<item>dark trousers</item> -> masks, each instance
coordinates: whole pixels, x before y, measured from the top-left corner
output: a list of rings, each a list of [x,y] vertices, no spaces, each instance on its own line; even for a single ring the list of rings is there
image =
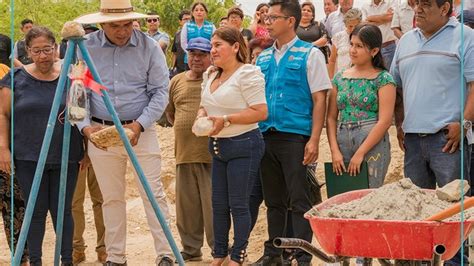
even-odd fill
[[[30,259],[30,263],[41,265],[42,247],[45,230],[46,217],[49,210],[51,215],[55,230],[57,221],[59,189],[61,164],[46,164],[44,170],[29,230],[27,237]],[[61,251],[61,260],[64,264],[72,262],[73,222],[71,207],[79,167],[78,163],[69,163],[68,168],[63,227],[63,231]],[[36,168],[38,162],[15,160],[16,173],[25,201],[28,202]]]
[[[263,158],[261,167],[262,173],[262,181],[265,203],[267,207],[267,218],[269,238],[265,243],[264,255],[275,256],[280,256],[283,250],[273,247],[273,238],[286,236],[288,222],[287,221],[287,216],[288,208],[292,210],[291,220],[293,228],[293,237],[299,238],[311,242],[312,238],[312,232],[309,223],[304,217],[304,213],[312,208],[312,202],[311,187],[306,176],[307,167],[302,164],[304,155],[305,145],[309,138],[301,135],[278,132],[267,132],[264,134],[265,144],[265,153]],[[302,251],[297,251],[295,257],[298,262],[311,262],[311,255]]]
[[[258,171],[264,150],[264,145],[263,138],[259,130],[256,129],[235,137],[225,138],[211,138],[209,144],[209,149],[213,157],[212,166],[212,197],[214,240],[214,245],[213,256],[217,258],[222,258],[228,256],[229,231],[231,224],[231,217],[234,227],[234,241],[230,256],[231,260],[241,263],[243,262],[246,248],[247,247],[251,221],[249,207],[249,200],[251,191],[255,181],[258,177]]]

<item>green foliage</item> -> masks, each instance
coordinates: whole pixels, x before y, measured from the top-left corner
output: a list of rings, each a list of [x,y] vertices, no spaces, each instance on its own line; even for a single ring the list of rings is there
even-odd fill
[[[41,25],[49,27],[58,37],[63,24],[67,21],[84,14],[96,12],[99,10],[100,0],[14,0],[14,16],[15,40],[22,38],[20,27],[21,20],[28,18],[32,19],[37,25]],[[161,30],[166,32],[172,37],[179,27],[178,20],[178,16],[181,10],[190,8],[194,0],[132,0],[134,7],[137,12],[144,12],[155,11],[161,16]],[[208,18],[217,25],[221,17],[226,15],[227,9],[235,4],[234,0],[204,0],[209,9]],[[0,33],[10,35],[10,0],[0,0]]]
[[[14,0],[14,39],[17,40],[24,37],[20,30],[21,21],[26,18],[32,19],[36,25],[41,25],[50,28],[56,35],[58,41],[60,41],[60,32],[64,23],[82,15],[89,13],[93,13],[99,10],[100,0]],[[172,39],[179,26],[178,17],[181,10],[190,8],[194,0],[132,0],[135,11],[145,13],[152,11],[157,12],[160,16],[161,25],[160,30],[168,33]],[[235,5],[234,0],[204,0],[209,10],[208,19],[218,26],[221,17],[226,16],[228,8]],[[0,0],[0,33],[10,36],[10,0]],[[170,49],[168,49],[167,59],[170,63],[171,56]]]

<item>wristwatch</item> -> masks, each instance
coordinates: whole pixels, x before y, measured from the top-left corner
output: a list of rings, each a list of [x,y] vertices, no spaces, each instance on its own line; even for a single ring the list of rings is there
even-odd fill
[[[468,130],[472,128],[472,122],[473,121],[464,119],[462,124],[464,129]]]
[[[224,123],[224,127],[228,127],[232,124],[231,123],[227,115],[224,115],[223,117]]]

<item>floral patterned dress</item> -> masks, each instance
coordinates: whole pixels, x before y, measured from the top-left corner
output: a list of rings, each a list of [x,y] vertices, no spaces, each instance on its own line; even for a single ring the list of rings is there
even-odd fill
[[[348,163],[370,133],[373,128],[377,123],[379,110],[379,101],[378,92],[380,88],[388,84],[395,84],[393,77],[386,71],[381,71],[375,79],[357,78],[347,78],[343,77],[343,72],[340,72],[335,75],[333,82],[337,89],[337,107],[339,111],[337,135],[337,142],[344,161]],[[386,132],[384,137],[368,152],[365,155],[363,160],[367,162],[369,185],[370,188],[377,188],[383,185],[390,161],[390,145],[388,133]]]

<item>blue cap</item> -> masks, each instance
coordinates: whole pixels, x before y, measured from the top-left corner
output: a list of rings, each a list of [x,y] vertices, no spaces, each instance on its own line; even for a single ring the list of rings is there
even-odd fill
[[[188,41],[188,44],[186,49],[187,51],[194,50],[198,50],[209,53],[211,50],[211,44],[209,40],[205,38],[201,37],[196,37],[198,38],[194,38]]]

